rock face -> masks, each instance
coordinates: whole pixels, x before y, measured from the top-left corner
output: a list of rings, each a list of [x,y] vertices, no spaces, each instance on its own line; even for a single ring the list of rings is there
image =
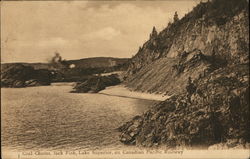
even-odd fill
[[[151,34],[150,39],[139,49],[137,53],[130,61],[129,67],[126,75],[127,86],[135,90],[166,93],[164,91],[173,91],[166,94],[180,93],[185,90],[185,85],[182,84],[187,82],[188,78],[185,78],[187,75],[195,79],[206,70],[207,65],[195,66],[195,69],[188,69],[185,66],[176,70],[171,69],[180,61],[181,54],[196,52],[198,51],[207,57],[211,57],[216,60],[214,63],[221,64],[228,62],[229,63],[248,63],[249,37],[249,36],[248,3],[246,0],[241,0],[237,1],[233,0],[214,0],[206,3],[201,3],[198,5],[189,13],[180,20],[168,25],[164,30],[156,34],[154,28]],[[170,87],[175,86],[175,88]]]
[[[187,146],[203,146],[212,149],[216,147],[229,148],[244,148],[249,147],[250,137],[250,129],[249,69],[249,29],[248,18],[249,12],[247,7],[249,2],[242,0],[236,1],[214,0],[205,3],[201,3],[183,18],[170,25],[157,35],[147,41],[130,62],[129,68],[126,74],[127,85],[136,90],[140,90],[152,92],[162,92],[172,96],[168,99],[153,106],[141,116],[137,116],[130,121],[119,127],[120,134],[120,141],[126,144],[134,144],[144,146],[165,145],[170,147]]]
[[[74,91],[71,92],[76,93],[96,93],[106,88],[106,87],[116,85],[120,83],[121,82],[117,75],[115,74],[111,74],[113,75],[105,76],[93,76],[89,78],[85,81],[83,82],[77,83],[75,87],[74,86]]]
[[[121,132],[120,140],[124,143],[129,144],[133,144],[146,146],[150,146],[162,144],[169,146],[196,146],[200,145],[207,146],[217,143],[232,140],[242,141],[244,143],[249,142],[250,136],[250,131],[249,127],[250,123],[249,102],[249,84],[248,82],[249,74],[247,73],[248,65],[237,65],[229,68],[221,68],[201,79],[192,82],[193,87],[193,91],[186,91],[186,93],[173,96],[165,101],[155,105],[141,116],[136,117],[119,128]],[[186,89],[190,89],[188,85]]]
[[[51,79],[50,80],[51,76],[50,71],[44,69],[34,70],[33,67],[27,66],[25,66],[21,64],[11,64],[3,66],[2,65],[1,74],[1,87],[17,87],[15,88],[24,87],[35,86],[46,85],[50,85]]]

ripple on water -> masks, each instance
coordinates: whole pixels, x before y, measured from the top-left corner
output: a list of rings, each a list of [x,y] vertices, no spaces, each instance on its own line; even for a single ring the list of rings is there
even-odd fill
[[[2,132],[1,136],[2,142],[2,146],[7,147],[12,147],[22,149],[34,149],[38,148],[53,149],[87,149],[113,147],[120,147],[125,146],[118,141],[118,134],[115,129],[134,116],[142,113],[149,106],[156,102],[155,101],[145,100],[126,98],[100,94],[85,94],[67,93],[72,89],[72,85],[51,85],[53,86],[48,86],[25,88],[6,88],[2,89],[2,117],[1,124]]]

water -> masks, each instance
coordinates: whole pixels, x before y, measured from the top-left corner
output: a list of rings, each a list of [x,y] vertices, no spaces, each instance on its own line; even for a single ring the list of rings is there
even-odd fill
[[[156,101],[119,97],[110,95],[98,94],[83,94],[69,93],[73,86],[69,84],[58,85],[23,88],[5,88],[1,89],[2,93],[1,120],[1,125],[2,131],[1,136],[3,148],[24,150],[33,149],[45,149],[49,150],[68,149],[75,149],[73,150],[84,149],[88,150],[90,149],[121,148],[125,146],[118,140],[119,133],[115,130],[124,123],[136,115],[142,114],[147,108]]]

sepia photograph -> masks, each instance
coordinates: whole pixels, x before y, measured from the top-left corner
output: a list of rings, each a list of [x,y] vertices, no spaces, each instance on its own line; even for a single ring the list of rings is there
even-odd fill
[[[249,0],[1,0],[1,32],[1,158],[6,159],[163,159],[250,159],[250,113],[249,78],[250,71],[249,58]]]

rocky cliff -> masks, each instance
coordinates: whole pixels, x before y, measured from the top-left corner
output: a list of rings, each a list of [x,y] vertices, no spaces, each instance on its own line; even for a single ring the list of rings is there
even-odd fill
[[[152,107],[141,116],[136,117],[119,128],[122,133],[120,137],[121,141],[127,144],[133,144],[145,146],[164,145],[171,147],[182,146],[208,146],[219,143],[226,143],[234,141],[235,146],[242,146],[238,148],[243,148],[250,139],[250,131],[249,127],[250,123],[249,102],[249,72],[248,74],[249,66],[240,64],[230,67],[218,69],[202,79],[190,82],[186,89],[185,93],[173,96],[165,101],[152,106]]]
[[[125,76],[128,86],[136,90],[152,92],[158,92],[170,94],[182,92],[189,77],[193,79],[197,78],[211,69],[211,67],[221,67],[221,65],[239,63],[248,63],[249,38],[248,33],[249,35],[248,2],[244,0],[237,1],[233,0],[226,1],[224,0],[216,0],[205,3],[201,3],[194,8],[193,10],[181,19],[169,24],[165,29],[158,33],[153,29],[149,40],[140,47],[137,54],[130,60],[129,68]],[[193,64],[192,57],[198,53],[205,57],[211,59],[210,61],[197,61]],[[188,56],[186,60],[180,59],[184,56]]]
[[[165,93],[172,96],[168,99],[153,106],[141,116],[137,116],[123,125],[118,129],[121,131],[120,140],[126,144],[133,144],[147,146],[165,145],[170,147],[187,146],[201,146],[208,147],[215,144],[221,144],[223,148],[249,148],[250,131],[249,78],[249,27],[248,18],[249,14],[248,5],[248,1],[242,0],[237,1],[233,0],[214,0],[199,4],[189,13],[181,19],[176,21],[158,34],[154,28],[150,38],[140,49],[130,62],[129,68],[125,76],[126,80],[128,86],[136,90]]]

